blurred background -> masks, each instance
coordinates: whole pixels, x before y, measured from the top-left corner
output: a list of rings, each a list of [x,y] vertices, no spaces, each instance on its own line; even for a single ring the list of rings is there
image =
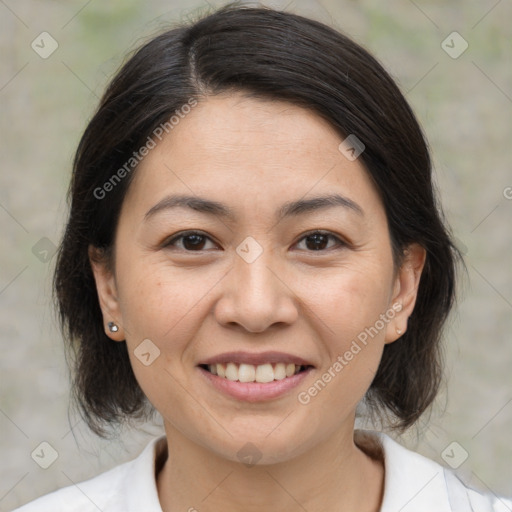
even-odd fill
[[[109,78],[121,64],[126,53],[171,24],[225,3],[210,1],[117,0],[103,1],[0,0],[0,144],[1,150],[0,183],[0,341],[2,348],[0,367],[0,511],[7,511],[49,491],[83,480],[137,455],[150,437],[161,432],[157,424],[124,431],[118,441],[98,440],[69,409],[69,377],[50,299],[53,256],[62,231],[66,213],[66,193],[74,150]],[[404,444],[455,470],[470,485],[500,494],[512,495],[512,338],[512,173],[511,169],[512,87],[511,43],[512,37],[512,4],[509,0],[465,1],[294,0],[290,2],[268,1],[267,5],[310,16],[343,31],[372,52],[393,75],[418,116],[431,145],[439,191],[448,221],[467,260],[468,272],[459,306],[446,333],[446,383],[432,414],[421,426],[401,439]]]

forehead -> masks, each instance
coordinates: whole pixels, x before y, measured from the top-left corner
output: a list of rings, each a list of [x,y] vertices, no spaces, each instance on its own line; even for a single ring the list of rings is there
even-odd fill
[[[194,195],[206,196],[229,203],[257,203],[253,206],[260,209],[266,203],[281,203],[311,194],[315,195],[336,192],[355,194],[363,202],[378,202],[378,196],[360,160],[350,161],[338,149],[343,138],[328,122],[313,112],[287,102],[263,100],[245,97],[241,94],[214,96],[202,101],[180,120],[149,153],[139,165],[126,199],[145,203],[147,207],[166,194],[176,191]]]

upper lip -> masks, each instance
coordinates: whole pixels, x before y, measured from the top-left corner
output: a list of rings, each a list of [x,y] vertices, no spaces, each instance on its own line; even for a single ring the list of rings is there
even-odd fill
[[[229,363],[244,364],[261,365],[267,363],[283,363],[287,364],[292,363],[299,366],[313,366],[311,363],[298,356],[281,352],[273,351],[269,351],[258,353],[239,351],[233,352],[226,352],[209,358],[201,362],[200,365],[226,364]]]

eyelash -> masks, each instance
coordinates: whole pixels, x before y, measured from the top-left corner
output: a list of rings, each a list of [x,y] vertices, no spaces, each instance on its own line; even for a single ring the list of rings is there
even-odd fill
[[[308,232],[303,235],[295,245],[307,238],[316,234],[328,236],[331,239],[336,240],[338,248],[344,248],[348,246],[348,243],[332,233],[320,230],[313,230],[315,231]],[[175,242],[188,236],[197,235],[203,237],[212,241],[210,237],[201,231],[186,231],[179,234],[164,242],[165,243],[161,246],[165,248],[172,247],[175,243]],[[326,249],[312,250],[306,250],[306,252],[325,252],[334,248],[332,247]],[[178,249],[189,253],[196,252],[202,252],[208,249],[202,249],[195,251],[182,248]]]

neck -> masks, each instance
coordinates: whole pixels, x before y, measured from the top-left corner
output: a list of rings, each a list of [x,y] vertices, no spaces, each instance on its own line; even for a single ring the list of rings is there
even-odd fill
[[[298,456],[290,460],[273,464],[248,466],[228,460],[194,443],[170,426],[166,425],[169,455],[157,478],[159,498],[164,512],[193,511],[207,512],[220,510],[253,512],[263,509],[269,512],[295,512],[300,509],[315,512],[330,510],[346,512],[378,512],[382,501],[384,474],[382,461],[372,459],[355,445],[352,427],[348,432],[338,432],[329,439]]]

